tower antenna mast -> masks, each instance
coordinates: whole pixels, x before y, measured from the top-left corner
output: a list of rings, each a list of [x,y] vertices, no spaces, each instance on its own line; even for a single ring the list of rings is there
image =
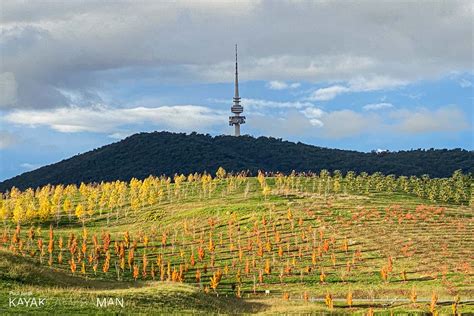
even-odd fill
[[[240,104],[240,99],[238,85],[238,58],[237,43],[235,46],[235,82],[234,93],[233,104],[231,107],[231,112],[236,115],[229,116],[229,125],[234,126],[235,130],[234,135],[236,136],[240,136],[240,125],[245,123],[245,116],[239,115],[243,112],[243,108]]]

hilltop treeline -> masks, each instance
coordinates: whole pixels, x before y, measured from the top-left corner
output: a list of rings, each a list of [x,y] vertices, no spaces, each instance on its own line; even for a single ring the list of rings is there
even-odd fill
[[[369,153],[325,148],[264,137],[255,138],[248,136],[235,137],[231,136],[222,136],[212,137],[208,135],[161,132],[135,134],[123,140],[23,174],[0,183],[0,191],[5,192],[14,186],[23,189],[51,184],[75,184],[119,180],[128,181],[133,178],[143,179],[151,175],[162,175],[187,174],[195,172],[215,172],[220,165],[230,171],[248,170],[252,174],[256,174],[258,170],[289,173],[293,170],[298,172],[309,171],[319,172],[324,169],[330,171],[339,170],[344,173],[348,171],[389,174],[410,176],[428,174],[432,177],[449,177],[454,171],[459,169],[466,173],[472,173],[474,169],[474,152],[461,149],[422,150],[376,153]]]

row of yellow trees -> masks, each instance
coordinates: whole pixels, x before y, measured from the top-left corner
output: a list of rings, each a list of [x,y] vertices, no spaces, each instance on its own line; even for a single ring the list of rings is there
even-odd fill
[[[161,203],[165,199],[169,202],[178,201],[189,196],[204,198],[210,198],[215,191],[219,183],[225,181],[227,185],[227,192],[234,190],[246,180],[245,172],[236,175],[228,174],[223,168],[219,168],[215,177],[206,173],[201,174],[177,175],[172,178],[168,177],[158,177],[150,176],[144,180],[132,179],[128,182],[121,181],[94,183],[89,184],[81,183],[79,187],[75,185],[47,185],[34,190],[30,188],[22,192],[14,187],[8,192],[0,195],[0,218],[5,222],[10,220],[20,224],[35,221],[47,221],[54,220],[58,223],[66,217],[70,222],[75,218],[83,222],[88,217],[106,215],[108,220],[112,216],[118,219],[123,216],[127,216],[129,211],[136,212],[141,209]]]
[[[247,196],[251,183],[244,172],[237,174],[228,174],[223,168],[219,168],[215,176],[205,173],[201,174],[177,175],[172,178],[150,176],[144,180],[132,179],[128,182],[121,181],[74,185],[47,185],[34,190],[30,188],[23,192],[13,187],[9,192],[0,195],[0,217],[4,222],[11,221],[21,224],[36,221],[45,221],[78,220],[84,223],[87,217],[106,215],[108,221],[112,218],[118,219],[131,213],[166,201],[175,202],[189,197],[210,198],[218,191],[224,196],[241,188]],[[321,195],[345,193],[364,194],[371,192],[392,192],[399,191],[436,201],[468,204],[471,199],[471,175],[465,175],[460,171],[456,171],[451,178],[433,179],[427,176],[415,177],[384,175],[380,173],[373,174],[349,172],[344,175],[339,171],[331,173],[323,169],[319,174],[266,174],[259,172],[257,179],[265,199],[271,194],[284,194],[293,191],[317,193]]]

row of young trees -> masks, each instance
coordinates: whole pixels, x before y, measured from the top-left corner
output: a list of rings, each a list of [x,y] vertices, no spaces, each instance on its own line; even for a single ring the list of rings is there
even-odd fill
[[[163,202],[177,202],[188,197],[211,198],[219,183],[226,182],[226,193],[231,192],[241,185],[247,179],[245,173],[234,174],[227,174],[223,168],[219,168],[214,177],[206,173],[200,174],[176,175],[172,178],[163,176],[159,177],[150,176],[144,180],[132,179],[128,182],[121,181],[96,183],[76,185],[49,185],[35,189],[30,188],[22,192],[14,187],[10,191],[0,195],[0,218],[5,222],[12,221],[19,224],[35,222],[55,221],[58,223],[66,218],[71,222],[76,218],[83,223],[87,217],[107,215],[107,222],[113,217],[117,219],[144,208],[159,204]]]
[[[332,174],[326,170],[322,170],[319,174],[306,174],[302,178],[300,175],[293,173],[287,176],[281,174],[277,174],[275,180],[277,189],[281,192],[288,192],[294,190],[315,192],[321,195],[345,193],[360,194],[367,194],[371,192],[402,192],[415,195],[421,198],[428,199],[433,202],[439,202],[461,204],[470,204],[472,197],[472,193],[471,189],[472,177],[470,174],[466,175],[459,170],[455,171],[450,178],[430,178],[427,174],[420,177],[413,176],[409,177],[405,176],[385,175],[379,172],[374,173],[370,175],[364,172],[357,174],[351,170],[344,175],[336,169]],[[264,180],[264,174],[260,172],[258,178],[262,188],[263,194],[268,186]]]
[[[94,184],[45,186],[34,190],[30,188],[24,191],[13,188],[8,192],[0,195],[0,218],[6,223],[10,221],[21,224],[26,223],[52,221],[59,222],[66,219],[70,222],[77,219],[83,223],[88,217],[105,215],[108,221],[112,218],[118,219],[133,212],[165,202],[176,202],[189,197],[210,198],[218,191],[223,196],[241,189],[246,197],[249,192],[251,184],[244,171],[238,174],[228,174],[223,168],[219,168],[214,177],[210,174],[202,174],[176,175],[172,178],[150,176],[142,181],[134,178],[130,182],[119,181]],[[384,175],[378,172],[371,175],[364,173],[357,174],[351,171],[344,175],[339,170],[331,173],[323,169],[319,174],[265,174],[260,171],[257,179],[265,199],[271,194],[287,194],[294,191],[316,193],[321,195],[336,194],[366,194],[372,192],[403,192],[438,202],[462,204],[468,204],[472,199],[471,185],[472,177],[457,170],[450,178],[430,178],[429,176],[415,177]]]

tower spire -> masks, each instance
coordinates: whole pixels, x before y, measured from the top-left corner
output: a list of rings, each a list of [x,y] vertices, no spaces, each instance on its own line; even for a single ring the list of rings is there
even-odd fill
[[[239,116],[243,112],[243,108],[240,104],[240,99],[238,85],[238,60],[237,43],[235,46],[235,84],[234,91],[233,104],[231,107],[231,112],[236,115],[229,117],[229,125],[235,127],[235,136],[240,136],[240,125],[245,123],[245,116]]]
[[[238,81],[238,55],[237,44],[235,44],[235,94],[234,98],[239,98]]]

